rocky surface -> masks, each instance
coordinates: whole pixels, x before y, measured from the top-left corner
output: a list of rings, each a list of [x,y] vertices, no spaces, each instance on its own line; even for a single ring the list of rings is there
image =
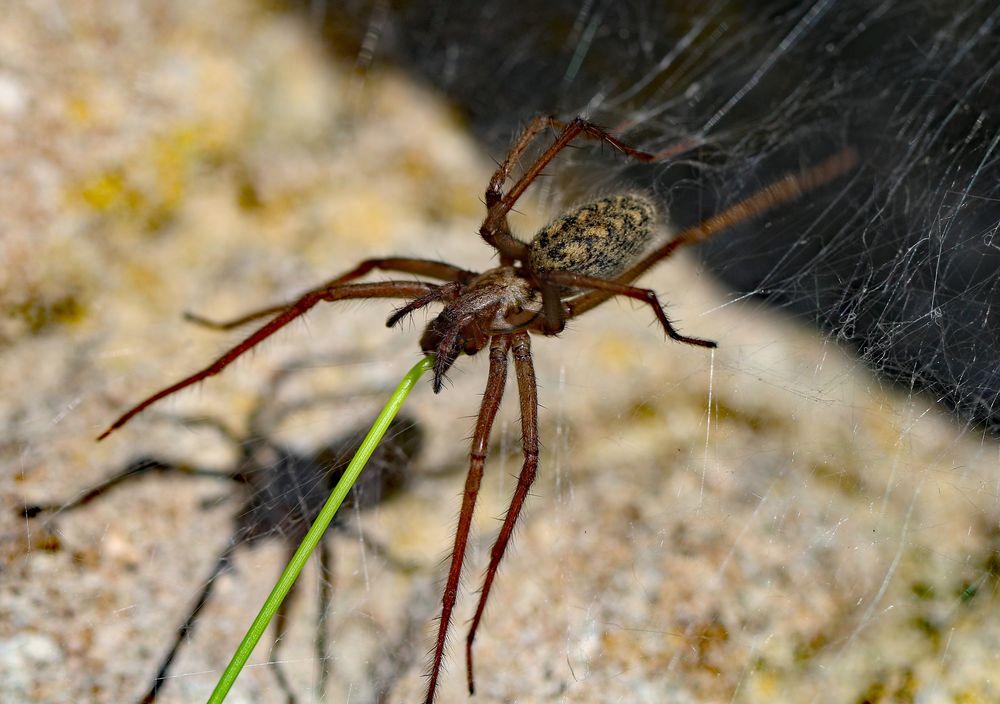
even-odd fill
[[[294,447],[309,448],[367,412],[416,359],[420,316],[402,330],[386,331],[384,302],[317,310],[220,375],[149,411],[99,445],[93,439],[128,404],[205,364],[240,336],[206,331],[181,320],[183,310],[222,318],[293,296],[367,256],[393,253],[442,258],[476,269],[491,266],[490,251],[474,236],[491,164],[441,101],[396,74],[374,70],[361,76],[323,51],[301,19],[246,3],[112,2],[18,4],[0,23],[0,257],[0,387],[0,538],[0,702],[127,701],[143,693],[172,634],[231,532],[233,501],[205,510],[223,491],[213,481],[166,477],[136,483],[47,525],[17,517],[26,504],[68,498],[139,454],[158,454],[224,469],[234,451],[218,434],[178,423],[177,415],[211,416],[241,431],[255,406],[333,395],[328,407],[294,415],[273,432]],[[879,385],[849,354],[748,303],[731,302],[682,256],[647,276],[685,333],[719,340],[716,353],[665,343],[646,310],[615,302],[573,323],[559,339],[536,341],[544,448],[540,474],[477,641],[477,702],[988,701],[997,699],[998,447],[941,415],[927,398]],[[436,397],[424,383],[408,404],[432,442],[410,492],[357,519],[394,557],[417,565],[403,572],[351,536],[332,538],[337,560],[331,628],[331,701],[418,701],[463,479],[466,444],[485,377],[485,359],[460,359],[449,388]],[[236,574],[223,578],[163,692],[162,702],[204,700],[280,568],[286,550],[278,540],[239,556]],[[463,630],[520,459],[513,383],[497,431],[440,702],[464,701]],[[318,668],[312,643],[317,575],[309,569],[281,661],[307,702]],[[262,646],[232,692],[233,702],[284,701]],[[541,224],[550,206],[526,200],[514,226],[524,233]],[[273,375],[295,363],[307,367],[276,388]]]

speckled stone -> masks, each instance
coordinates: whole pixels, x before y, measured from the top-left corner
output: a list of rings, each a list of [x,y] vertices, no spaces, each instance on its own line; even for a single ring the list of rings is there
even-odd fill
[[[180,425],[175,415],[210,415],[241,431],[257,403],[329,402],[275,430],[281,442],[306,449],[359,422],[417,358],[422,318],[388,331],[386,303],[321,307],[222,374],[148,412],[99,445],[93,438],[132,401],[203,366],[240,338],[185,324],[184,310],[224,318],[292,297],[371,256],[394,254],[443,258],[476,271],[492,266],[495,254],[475,236],[483,214],[480,199],[499,154],[483,154],[446,104],[398,74],[374,69],[363,77],[324,50],[305,20],[244,2],[88,1],[11,3],[0,25],[0,146],[5,168],[0,197],[0,538],[0,684],[1,702],[129,702],[145,690],[167,643],[232,530],[233,501],[218,503],[222,488],[209,480],[151,479],[119,490],[44,527],[21,516],[25,504],[69,498],[140,453],[171,456],[214,468],[231,465],[234,451],[217,433]],[[998,446],[971,428],[958,427],[926,397],[881,384],[847,351],[748,301],[733,301],[682,254],[643,276],[685,331],[719,341],[714,352],[666,342],[647,308],[613,300],[574,321],[558,338],[533,340],[541,403],[539,475],[497,579],[476,644],[477,703],[719,702],[1000,701]],[[397,569],[353,538],[336,535],[328,702],[419,702],[468,459],[468,440],[486,376],[483,355],[457,362],[441,395],[422,382],[406,405],[426,428],[430,447],[408,494],[352,519],[413,569]],[[205,700],[287,557],[284,545],[272,542],[242,555],[218,584],[159,699],[166,704]],[[466,701],[463,633],[520,463],[516,385],[511,382],[496,425],[439,698],[443,704]],[[308,565],[281,658],[302,701],[313,700],[317,571]],[[227,702],[286,702],[262,646]],[[559,207],[541,207],[530,190],[511,219],[516,233],[534,233]],[[295,363],[301,370],[276,390],[273,376]]]

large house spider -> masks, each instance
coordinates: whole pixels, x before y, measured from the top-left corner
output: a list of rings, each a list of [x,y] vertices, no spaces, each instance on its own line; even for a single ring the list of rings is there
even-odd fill
[[[629,193],[603,198],[570,210],[539,231],[529,243],[513,235],[506,217],[522,194],[559,152],[580,136],[603,141],[637,161],[654,162],[671,156],[675,150],[652,154],[635,149],[581,117],[565,123],[550,117],[538,117],[524,130],[491,179],[485,193],[486,215],[478,234],[499,254],[499,265],[480,274],[444,262],[412,258],[381,258],[368,260],[289,303],[260,310],[223,323],[194,319],[213,328],[231,329],[268,316],[270,320],[207,367],[151,395],[120,416],[98,439],[104,438],[154,402],[222,371],[234,360],[323,301],[393,297],[409,301],[387,319],[390,328],[407,315],[432,303],[443,303],[444,309],[427,325],[420,340],[421,350],[434,355],[433,390],[439,393],[445,375],[461,353],[473,355],[488,347],[490,361],[485,391],[472,439],[470,462],[429,675],[426,703],[434,699],[491,431],[504,391],[509,355],[513,356],[521,409],[523,464],[511,502],[494,544],[476,610],[466,638],[467,683],[470,694],[474,691],[472,646],[499,566],[536,473],[538,458],[537,390],[530,346],[530,334],[558,335],[567,322],[615,296],[626,296],[649,306],[670,339],[711,349],[717,343],[683,335],[674,328],[652,290],[631,285],[634,280],[682,246],[698,242],[742,220],[759,214],[847,173],[857,161],[855,150],[847,149],[810,168],[786,176],[651,250],[657,223],[656,206],[647,196]],[[532,163],[508,191],[502,191],[516,163],[534,139],[549,127],[561,130],[554,142]],[[349,283],[375,270],[402,272],[441,282],[395,280],[369,283]]]

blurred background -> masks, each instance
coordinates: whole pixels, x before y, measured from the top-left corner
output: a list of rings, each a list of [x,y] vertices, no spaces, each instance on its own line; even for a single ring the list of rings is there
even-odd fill
[[[644,309],[614,301],[575,322],[559,339],[537,340],[543,448],[541,472],[477,640],[477,701],[995,701],[998,491],[996,306],[1000,186],[996,3],[554,2],[533,10],[507,2],[104,2],[21,4],[0,20],[0,270],[2,571],[0,575],[0,701],[128,701],[140,696],[231,530],[239,501],[218,502],[222,487],[194,479],[149,478],[46,525],[18,517],[25,505],[68,499],[136,456],[153,454],[223,469],[235,462],[231,444],[176,417],[211,416],[244,433],[259,405],[326,399],[268,430],[289,447],[306,453],[367,414],[416,358],[421,316],[400,331],[383,328],[391,308],[377,302],[319,309],[223,374],[151,410],[99,445],[92,439],[129,404],[204,365],[241,337],[186,324],[184,310],[222,318],[289,298],[372,255],[437,257],[479,270],[495,260],[476,235],[486,181],[518,132],[535,114],[585,115],[649,152],[682,142],[694,147],[669,164],[636,165],[592,144],[565,151],[519,205],[513,227],[525,237],[566,206],[594,194],[641,188],[662,204],[665,231],[700,221],[776,177],[852,145],[862,154],[857,172],[665,263],[642,280],[658,291],[683,333],[720,341],[716,353],[666,343]],[[407,406],[429,440],[407,492],[353,518],[357,531],[331,538],[336,564],[330,620],[330,701],[413,701],[419,697],[466,465],[467,441],[485,378],[484,359],[460,359],[442,395],[420,387]],[[162,701],[204,700],[278,572],[286,549],[278,540],[245,553],[219,585],[163,692]],[[490,547],[519,468],[519,421],[512,385],[497,431],[452,643],[461,643]],[[308,570],[281,659],[301,700],[314,701],[317,570]],[[263,647],[233,691],[232,701],[285,701]],[[465,701],[461,648],[454,646],[440,701]],[[276,393],[273,379],[291,367],[299,371]],[[384,545],[384,556],[355,535],[359,531]]]

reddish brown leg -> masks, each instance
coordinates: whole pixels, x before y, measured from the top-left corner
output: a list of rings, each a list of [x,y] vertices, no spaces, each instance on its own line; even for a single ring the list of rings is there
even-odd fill
[[[579,117],[567,123],[550,116],[541,116],[534,119],[522,133],[517,142],[491,179],[486,195],[486,202],[488,207],[502,200],[512,204],[545,167],[558,153],[577,137],[581,135],[608,143],[631,158],[644,162],[651,162],[678,153],[679,149],[675,147],[653,154],[636,149],[626,144],[596,125]],[[562,130],[557,139],[522,176],[508,193],[501,198],[501,189],[516,162],[530,143],[537,137],[540,132],[549,127]]]
[[[545,280],[564,286],[595,289],[608,294],[608,296],[621,295],[629,297],[649,305],[653,310],[666,333],[671,339],[688,344],[704,347],[714,348],[718,345],[713,341],[684,336],[675,329],[667,317],[657,297],[655,291],[613,281],[562,271],[553,271],[544,273]],[[569,311],[568,319],[580,314],[575,308],[574,299],[565,303]]]
[[[491,557],[475,614],[468,633],[466,645],[467,669],[467,682],[470,695],[474,693],[474,683],[472,649],[475,636],[483,614],[498,567],[513,532],[525,499],[536,476],[539,450],[537,416],[538,406],[537,389],[530,347],[530,336],[524,332],[514,334],[512,352],[518,385],[521,412],[523,464],[515,491],[500,531],[491,551]]]
[[[305,294],[321,292],[357,279],[375,270],[390,271],[415,274],[444,281],[465,281],[475,277],[475,273],[439,261],[407,258],[378,258],[366,260],[353,269],[315,288]],[[279,304],[247,313],[237,318],[222,322],[213,321],[191,313],[184,313],[185,319],[202,326],[218,330],[230,330],[262,318],[277,314],[296,304],[294,301],[289,303]]]
[[[849,172],[857,164],[858,156],[854,148],[848,148],[820,163],[798,173],[790,174],[766,186],[750,196],[702,222],[681,232],[671,240],[649,254],[618,277],[616,281],[623,284],[630,283],[661,261],[669,257],[680,247],[700,242],[742,221],[759,215],[777,206],[790,201]],[[570,317],[576,317],[618,294],[608,289],[603,289],[590,292],[573,300],[570,306],[572,312]]]
[[[580,135],[608,143],[629,157],[644,162],[651,162],[666,158],[684,150],[686,146],[672,148],[653,154],[638,150],[624,143],[603,129],[581,118],[565,123],[552,117],[537,117],[524,130],[513,148],[494,174],[487,189],[485,199],[488,209],[487,216],[480,229],[480,234],[487,243],[497,248],[503,257],[522,260],[528,255],[528,246],[511,235],[505,218],[513,206],[526,189],[559,152]],[[502,187],[519,157],[538,134],[549,127],[563,130],[553,144],[531,165],[506,194],[502,194]]]
[[[507,372],[507,356],[511,342],[510,335],[492,337],[490,348],[490,365],[487,383],[473,437],[470,455],[470,467],[466,480],[462,505],[448,577],[442,600],[442,609],[433,659],[430,671],[426,704],[432,704],[441,667],[450,618],[454,607],[476,501],[481,482],[490,433],[502,398]]]
[[[489,209],[502,198],[502,188],[515,164],[532,141],[546,128],[564,129],[566,124],[550,116],[536,116],[521,133],[518,137],[517,141],[493,175],[487,188],[484,201]]]
[[[150,396],[126,412],[96,439],[102,440],[150,405],[161,399],[202,380],[219,373],[241,355],[304,314],[321,301],[331,302],[340,300],[366,298],[413,298],[421,296],[434,289],[437,285],[421,282],[390,281],[386,282],[340,285],[322,290],[312,291],[304,295],[282,312],[223,355],[209,366]]]

